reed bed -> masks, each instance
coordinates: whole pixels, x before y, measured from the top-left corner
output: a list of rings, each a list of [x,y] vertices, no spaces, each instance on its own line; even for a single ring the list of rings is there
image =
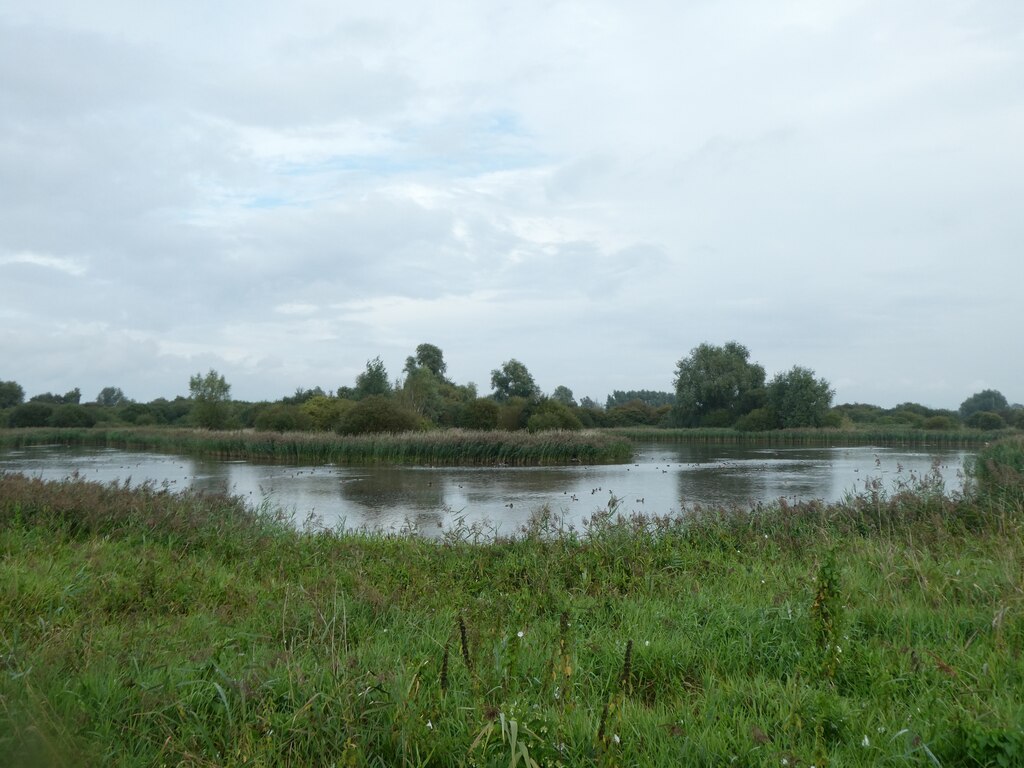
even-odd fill
[[[332,464],[506,465],[514,466],[533,465],[624,463],[632,458],[632,444],[626,438],[595,431],[512,432],[459,430],[344,436],[327,433],[296,432],[216,431],[185,429],[124,428],[120,429],[25,429],[0,431],[0,447],[14,448],[42,444],[88,445],[214,456],[221,458],[315,464]]]
[[[419,766],[734,765],[761,766],[1020,765],[1024,756],[1024,573],[1024,506],[992,463],[989,476],[967,495],[943,496],[936,481],[890,494],[875,486],[841,504],[781,505],[748,510],[699,510],[682,517],[623,517],[614,499],[575,531],[544,509],[517,535],[474,544],[481,532],[456,525],[437,541],[411,535],[294,531],[266,510],[246,510],[228,497],[178,497],[149,487],[99,486],[75,478],[57,483],[0,474],[0,755],[12,766],[259,765]],[[1019,462],[1021,446],[1011,446],[1009,460]]]
[[[604,431],[639,442],[669,442],[707,444],[738,444],[800,446],[856,446],[861,445],[960,448],[976,448],[1013,434],[1014,430],[986,431],[966,429],[948,431],[912,429],[872,428],[845,430],[828,428],[814,429],[793,429],[752,432],[741,431],[729,428],[668,428],[646,427],[614,427]]]

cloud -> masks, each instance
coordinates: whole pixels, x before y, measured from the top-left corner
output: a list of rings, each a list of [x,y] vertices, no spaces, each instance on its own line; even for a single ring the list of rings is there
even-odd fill
[[[5,9],[0,22],[0,347],[6,373],[33,391],[119,386],[141,399],[181,392],[194,372],[213,366],[227,375],[238,397],[273,398],[301,386],[349,384],[368,358],[381,354],[394,374],[419,342],[442,346],[453,376],[486,386],[490,370],[512,356],[525,361],[544,389],[562,384],[600,399],[612,389],[670,389],[675,362],[702,341],[740,340],[772,371],[806,364],[838,385],[838,399],[957,405],[981,379],[1009,390],[1024,374],[1011,350],[1020,321],[1015,289],[1021,282],[1024,103],[1020,81],[1024,6],[1010,1],[976,5],[884,4],[876,0],[684,3],[540,2],[421,5],[391,0],[353,11],[328,2],[143,4],[44,1]]]

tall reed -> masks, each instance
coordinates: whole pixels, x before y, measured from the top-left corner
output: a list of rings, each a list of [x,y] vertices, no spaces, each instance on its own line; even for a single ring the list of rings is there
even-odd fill
[[[632,445],[626,438],[595,431],[514,432],[458,430],[343,436],[327,433],[292,432],[216,431],[184,429],[125,428],[111,429],[41,429],[0,430],[0,447],[12,448],[42,444],[87,445],[150,450],[262,461],[352,464],[487,465],[536,465],[621,463],[632,457]]]

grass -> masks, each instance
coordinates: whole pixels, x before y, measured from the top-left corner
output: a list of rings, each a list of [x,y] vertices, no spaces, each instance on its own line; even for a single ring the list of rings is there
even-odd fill
[[[75,478],[58,483],[0,474],[0,751],[10,765],[261,765],[497,766],[566,765],[924,766],[1019,765],[1024,757],[1024,504],[1003,485],[980,484],[966,496],[946,497],[931,480],[890,492],[877,484],[840,504],[773,505],[750,510],[695,510],[689,518],[622,518],[613,502],[575,531],[542,509],[518,537],[495,540],[480,528],[455,528],[438,542],[407,535],[298,533],[268,510],[251,510],[231,498],[163,493],[149,486],[97,485]]]
[[[73,429],[34,429],[0,430],[0,448],[57,443],[71,445],[97,445],[122,448],[152,450],[252,460],[313,463],[362,464],[485,465],[533,465],[581,463],[589,464],[626,462],[632,457],[632,444],[625,438],[593,431],[553,431],[537,433],[494,431],[452,430],[344,437],[331,433],[292,432],[220,431],[163,428]]]

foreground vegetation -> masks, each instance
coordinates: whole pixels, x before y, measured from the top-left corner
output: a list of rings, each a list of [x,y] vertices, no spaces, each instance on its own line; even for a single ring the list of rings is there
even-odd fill
[[[100,429],[40,429],[0,430],[0,449],[49,444],[105,446],[129,449],[153,450],[236,459],[307,463],[368,464],[372,463],[470,466],[623,463],[632,457],[632,445],[627,438],[592,431],[578,432],[548,431],[540,433],[457,430],[340,436],[332,433],[293,433],[140,428]]]
[[[486,530],[457,527],[436,542],[410,535],[301,533],[273,515],[227,498],[169,494],[152,489],[0,475],[0,754],[20,765],[791,765],[1019,765],[1024,757],[1024,460],[1024,441],[982,451],[970,496],[944,496],[935,478],[892,492],[877,485],[840,505],[810,503],[740,511],[693,510],[686,518],[619,519],[614,502],[576,531],[542,511],[516,539],[490,540]]]

